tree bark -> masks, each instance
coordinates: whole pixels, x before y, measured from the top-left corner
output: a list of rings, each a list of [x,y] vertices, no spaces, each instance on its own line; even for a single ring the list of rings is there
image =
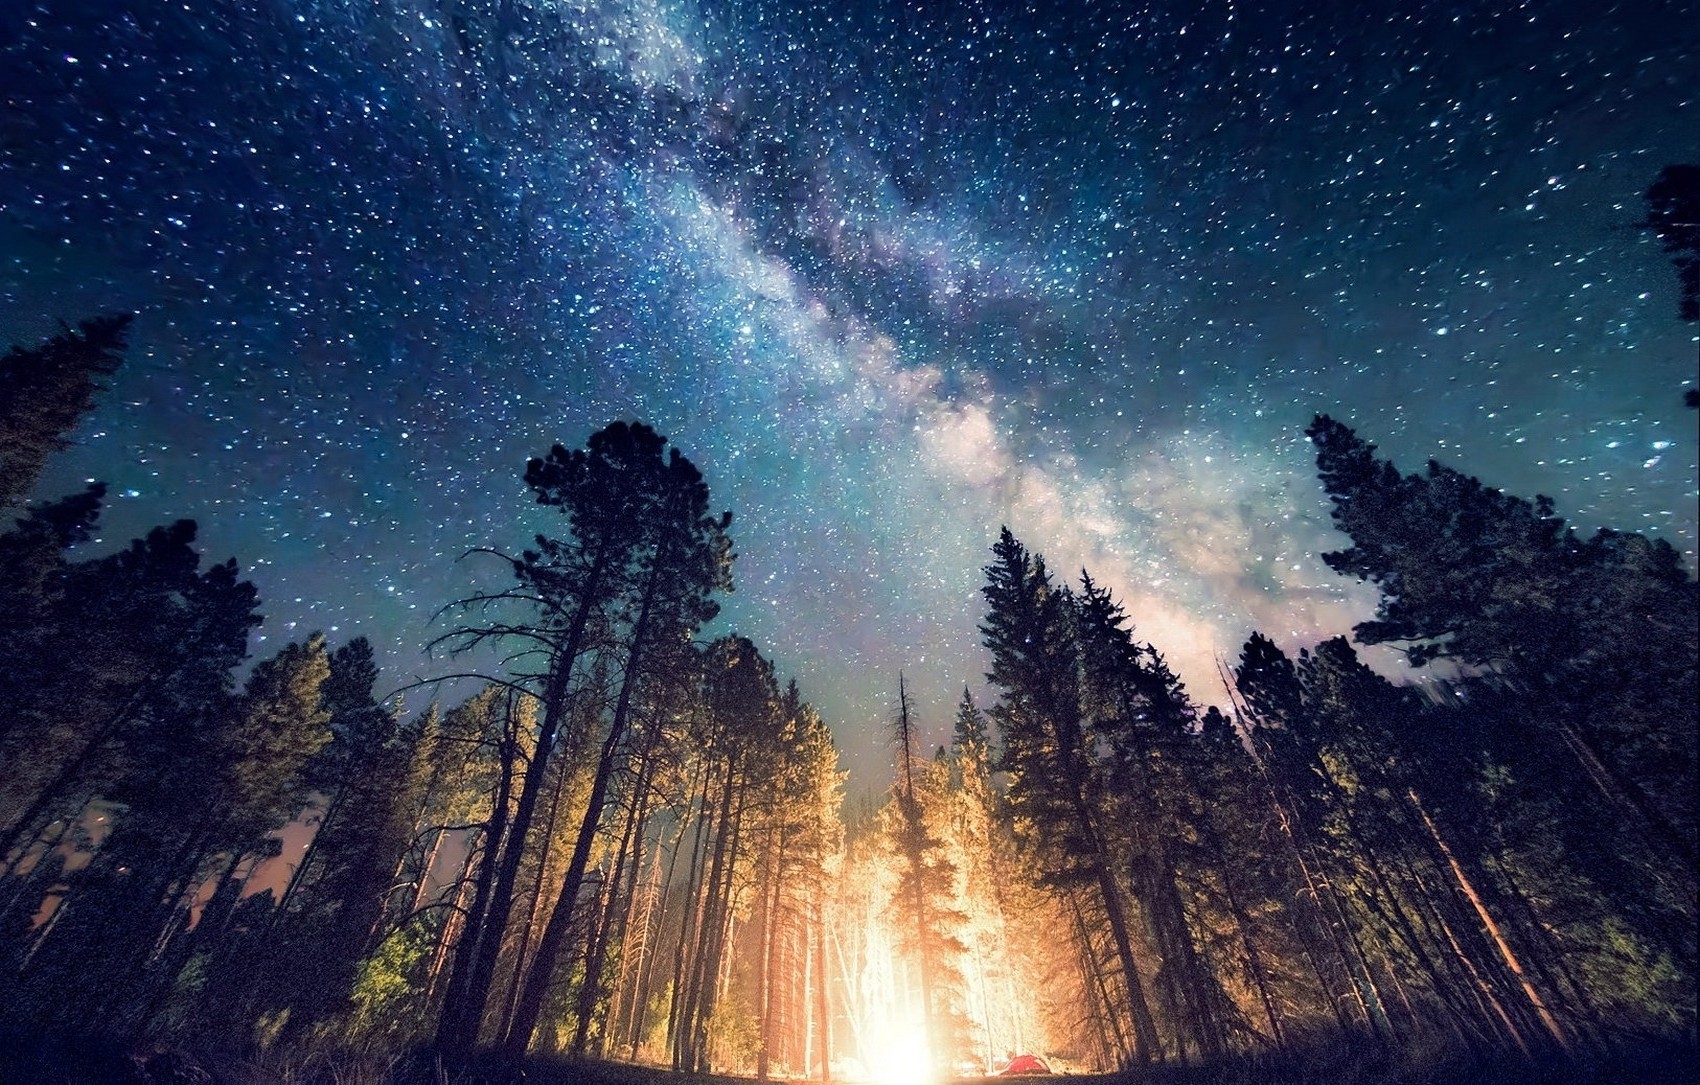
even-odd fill
[[[1487,908],[1481,896],[1444,839],[1415,791],[1410,789],[1407,794],[1440,852],[1449,866],[1459,888],[1474,910],[1542,1025],[1560,1048],[1569,1052],[1571,1045],[1569,1039],[1532,983],[1497,922]]]

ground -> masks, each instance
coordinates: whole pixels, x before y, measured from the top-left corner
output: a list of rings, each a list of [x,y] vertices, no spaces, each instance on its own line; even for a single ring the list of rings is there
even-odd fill
[[[36,1038],[0,1037],[0,1085],[744,1085],[753,1079],[718,1075],[678,1075],[662,1069],[601,1062],[530,1059],[519,1065],[489,1060],[448,1066],[427,1055],[323,1054],[291,1059],[223,1060],[180,1049],[140,1050],[98,1042],[79,1043]],[[1532,1060],[1452,1054],[1416,1059],[1389,1051],[1337,1048],[1277,1059],[1241,1059],[1209,1066],[1165,1066],[1120,1074],[1067,1077],[1071,1085],[1349,1085],[1679,1085],[1700,1079],[1700,1058],[1690,1045],[1629,1045],[1618,1051],[1577,1058]],[[1012,1080],[1039,1082],[1045,1077],[958,1079],[950,1085],[1007,1085]]]

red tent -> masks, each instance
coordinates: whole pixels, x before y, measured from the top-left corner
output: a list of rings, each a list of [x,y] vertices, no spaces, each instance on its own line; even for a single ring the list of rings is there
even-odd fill
[[[1035,1055],[1028,1054],[1016,1055],[1005,1068],[1000,1072],[1000,1076],[1024,1075],[1047,1075],[1051,1073],[1050,1068],[1043,1059]]]

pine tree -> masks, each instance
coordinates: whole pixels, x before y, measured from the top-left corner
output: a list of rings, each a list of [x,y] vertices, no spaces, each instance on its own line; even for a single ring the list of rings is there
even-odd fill
[[[769,755],[781,725],[781,695],[770,664],[747,638],[734,636],[719,639],[708,647],[703,668],[702,709],[693,739],[706,755],[701,778],[699,829],[686,924],[681,934],[670,1028],[674,1069],[689,1073],[706,1073],[714,1063],[709,1034],[724,990],[719,980],[732,945],[731,930],[738,885],[750,846],[746,837],[762,781],[774,766]]]
[[[9,727],[0,728],[0,755],[9,767],[0,780],[0,854],[14,853],[48,825],[111,789],[165,733],[216,708],[231,686],[233,669],[246,655],[248,633],[259,621],[253,584],[241,581],[234,560],[201,570],[193,520],[155,529],[117,554],[79,564],[53,552],[55,540],[72,541],[91,527],[98,510],[98,490],[32,512],[15,532],[0,538],[0,549],[20,558],[4,583],[13,635],[6,639],[0,681],[10,700]]]
[[[1665,167],[1644,194],[1648,217],[1639,225],[1655,234],[1677,270],[1678,284],[1679,318],[1688,323],[1700,322],[1700,164],[1673,164]],[[1689,388],[1685,396],[1685,404],[1690,407],[1700,407],[1700,389]]]
[[[731,588],[730,513],[711,515],[708,488],[697,469],[674,447],[663,462],[664,439],[645,426],[612,427],[592,437],[593,454],[605,444],[618,451],[607,458],[610,468],[619,471],[625,498],[638,505],[630,510],[632,539],[630,582],[619,617],[623,628],[619,689],[602,740],[580,825],[562,885],[521,988],[507,1042],[510,1053],[522,1054],[530,1045],[574,915],[592,848],[629,732],[631,711],[652,651],[662,644],[684,640],[719,611],[711,595]],[[542,497],[553,493],[553,487],[570,486],[572,458],[557,458],[545,465],[536,460],[527,476]]]
[[[1108,930],[1133,1031],[1129,1060],[1161,1059],[1163,1049],[1134,954],[1132,934],[1106,831],[1107,806],[1098,754],[1087,728],[1080,688],[1081,649],[1076,632],[1071,594],[1053,584],[1042,558],[1032,557],[1005,527],[993,549],[994,562],[986,568],[987,617],[980,628],[994,665],[988,677],[1003,693],[993,713],[1003,747],[1000,767],[1010,775],[1007,793],[1009,815],[1027,828],[1024,838],[1042,883],[1057,889],[1092,894],[1092,905]]]
[[[196,891],[209,880],[215,887],[231,879],[244,861],[272,850],[263,837],[299,808],[304,763],[329,737],[318,701],[328,665],[322,639],[315,637],[257,665],[240,696],[218,698],[183,716],[159,721],[131,751],[129,763],[106,796],[121,807],[109,837],[100,845],[88,867],[73,878],[52,929],[43,933],[22,977],[43,1023],[119,1034],[146,1026],[157,1014],[193,946],[184,933]]]
[[[924,1056],[937,1074],[943,1074],[972,1051],[967,1037],[961,959],[967,948],[959,934],[967,918],[955,905],[957,870],[944,848],[944,840],[929,826],[928,798],[937,806],[943,797],[934,798],[923,776],[926,767],[917,765],[915,725],[901,674],[898,706],[893,719],[898,771],[893,790],[895,848],[902,862],[893,906],[902,916],[898,948],[906,953],[916,968],[922,1031],[927,1047]]]
[[[1414,665],[1445,657],[1474,669],[1493,670],[1517,684],[1608,802],[1628,813],[1684,862],[1691,883],[1696,869],[1695,815],[1696,733],[1685,721],[1700,694],[1700,588],[1667,542],[1605,530],[1582,541],[1557,518],[1550,498],[1522,501],[1432,461],[1424,476],[1402,476],[1348,427],[1320,415],[1307,431],[1316,445],[1319,474],[1332,500],[1334,523],[1353,540],[1349,549],[1322,555],[1331,569],[1375,583],[1382,592],[1377,617],[1353,630],[1360,643],[1399,643]]]
[[[0,509],[23,502],[28,496],[51,453],[70,445],[65,436],[92,406],[95,394],[102,389],[98,379],[112,375],[121,363],[131,314],[114,314],[81,321],[76,329],[61,324],[61,332],[35,348],[12,347],[0,360]]]
[[[0,701],[10,709],[0,721],[0,743],[12,729],[22,726],[24,706],[64,668],[69,600],[74,585],[69,550],[93,537],[106,489],[98,482],[80,494],[30,507],[9,532],[0,535],[0,649],[6,666],[0,668]]]
[[[357,638],[331,653],[321,698],[331,738],[304,766],[304,784],[315,798],[310,810],[315,832],[279,897],[273,920],[262,933],[270,949],[260,971],[271,991],[271,1009],[289,1008],[287,1035],[298,1036],[315,1024],[347,1008],[363,960],[376,948],[374,939],[382,924],[393,873],[402,859],[412,831],[408,808],[417,779],[413,759],[420,731],[403,727],[397,716],[373,701],[373,689],[378,673],[368,641]]]
[[[512,567],[516,588],[461,601],[461,606],[496,614],[489,624],[458,629],[441,639],[463,650],[489,641],[517,641],[525,645],[517,658],[538,658],[542,669],[519,676],[519,685],[537,693],[543,712],[520,776],[518,743],[505,743],[504,780],[511,779],[514,807],[498,802],[485,845],[479,892],[457,947],[443,1005],[437,1041],[450,1050],[468,1050],[477,1043],[490,1007],[498,960],[518,890],[517,883],[562,731],[573,712],[574,679],[613,602],[629,584],[645,493],[631,484],[636,465],[647,462],[652,433],[618,424],[593,435],[586,451],[555,446],[547,458],[528,462],[525,478],[540,504],[560,509],[568,520],[571,535],[564,540],[538,534],[535,547],[516,558],[500,555]]]
[[[1187,891],[1182,888],[1181,841],[1198,837],[1203,803],[1189,774],[1198,713],[1157,649],[1135,641],[1124,610],[1085,572],[1072,610],[1081,652],[1081,687],[1093,740],[1108,750],[1113,766],[1105,795],[1120,831],[1112,837],[1160,959],[1157,987],[1179,1054],[1218,1058],[1225,1050],[1225,996],[1199,956],[1188,920]]]

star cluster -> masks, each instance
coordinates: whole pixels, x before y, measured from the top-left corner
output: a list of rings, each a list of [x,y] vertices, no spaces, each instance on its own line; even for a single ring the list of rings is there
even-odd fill
[[[674,0],[33,0],[0,11],[0,339],[31,343],[65,320],[123,308],[140,313],[128,361],[41,491],[110,480],[109,543],[171,517],[196,517],[212,557],[235,553],[262,588],[269,648],[314,629],[372,638],[395,682],[448,669],[422,653],[436,610],[493,572],[459,555],[548,528],[522,490],[523,460],[622,417],[648,420],[697,462],[736,521],[738,589],[715,628],[751,634],[831,720],[865,785],[880,786],[898,670],[905,671],[929,741],[942,741],[963,684],[981,688],[979,568],[1003,523],[1063,572],[1090,567],[1205,701],[1221,700],[1215,665],[1257,627],[1292,647],[1347,629],[1373,602],[1317,558],[1336,545],[1301,430],[1318,410],[1346,419],[1408,470],[1433,456],[1519,494],[1550,493],[1574,524],[1656,532],[1695,559],[1693,336],[1676,318],[1675,277],[1639,221],[1642,192],[1662,167],[1700,153],[1700,28],[1673,3],[1581,0],[1349,4],[1102,1],[813,4]]]

